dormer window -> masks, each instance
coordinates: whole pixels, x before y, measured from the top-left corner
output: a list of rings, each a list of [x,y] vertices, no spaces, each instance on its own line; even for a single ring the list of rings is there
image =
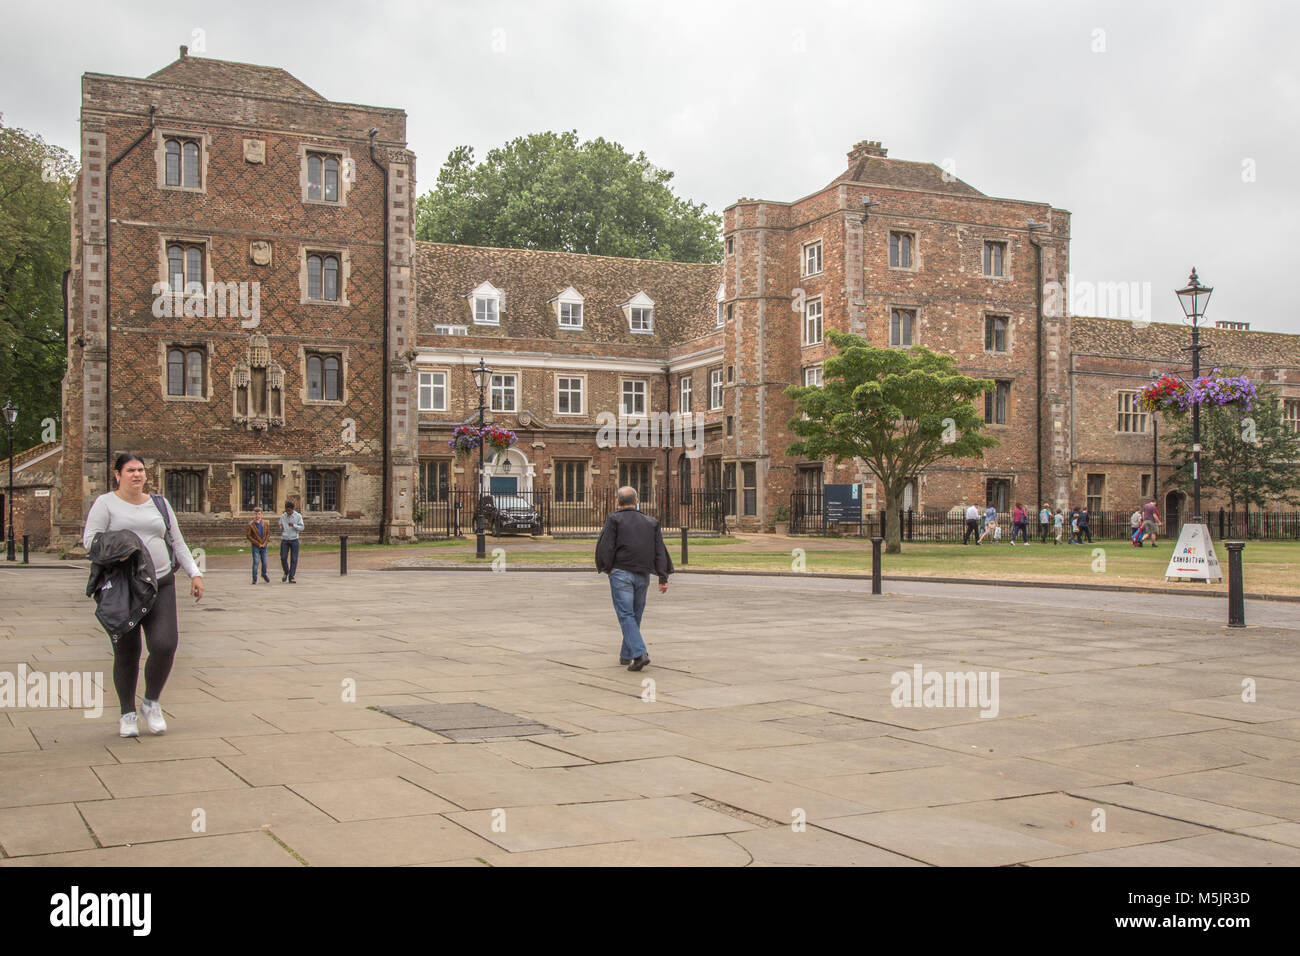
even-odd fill
[[[717,310],[716,327],[722,328],[725,320],[725,303],[726,294],[725,283],[719,285],[716,296],[716,302]]]
[[[469,296],[473,311],[473,320],[475,324],[490,325],[500,325],[500,317],[502,293],[489,282],[484,282],[472,291]]]
[[[648,334],[653,332],[654,317],[653,319],[654,303],[644,292],[638,292],[636,296],[622,305],[629,322],[630,332]]]
[[[584,298],[577,290],[570,286],[552,300],[556,310],[559,328],[570,329],[583,329],[583,312]]]

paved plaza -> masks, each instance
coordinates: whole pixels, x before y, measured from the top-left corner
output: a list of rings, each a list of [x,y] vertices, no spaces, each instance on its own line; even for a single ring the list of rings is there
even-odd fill
[[[644,626],[653,662],[639,674],[617,665],[619,639],[606,579],[593,573],[362,570],[343,577],[308,562],[297,585],[249,585],[244,570],[210,570],[202,604],[182,599],[180,653],[162,701],[170,726],[166,736],[119,739],[108,640],[94,619],[80,562],[0,571],[0,672],[97,672],[106,683],[103,716],[88,720],[78,708],[0,709],[0,847],[4,865],[963,865],[1300,865],[1300,604],[1249,602],[1247,630],[1227,630],[1223,600],[897,583],[873,598],[867,581],[694,574],[674,576],[668,596],[650,593]],[[374,709],[452,703],[481,705],[447,711],[439,734]],[[950,673],[978,676],[981,700],[953,698]],[[486,707],[507,715],[489,727],[474,724]]]

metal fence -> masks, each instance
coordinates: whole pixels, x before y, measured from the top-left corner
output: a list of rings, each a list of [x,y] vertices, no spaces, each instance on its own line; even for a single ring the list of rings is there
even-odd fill
[[[509,531],[512,520],[517,525],[531,512],[534,522],[527,532],[536,535],[594,535],[601,531],[608,515],[617,509],[616,488],[586,491],[574,500],[559,500],[551,490],[533,490],[494,495],[479,495],[472,489],[445,490],[438,498],[417,500],[414,511],[417,537],[425,539],[450,538],[475,534],[476,501],[483,507],[486,533],[493,534]],[[686,490],[672,488],[648,495],[640,502],[640,510],[658,520],[662,528],[669,530],[687,529],[722,534],[726,533],[726,499],[723,490]]]
[[[830,521],[821,494],[814,492],[794,492],[790,500],[790,534],[812,535],[883,536],[885,512],[863,509],[860,520]],[[1220,509],[1205,516],[1213,538],[1244,538],[1258,540],[1300,540],[1300,512],[1230,512]],[[965,515],[946,512],[928,513],[910,509],[897,513],[903,541],[961,541],[965,532]],[[1132,535],[1131,511],[1107,510],[1089,513],[1086,529],[1079,532],[1080,541],[1128,539]],[[1030,512],[1026,529],[1030,541],[1043,540],[1043,529],[1036,512]],[[1013,529],[1010,513],[998,512],[1003,540],[1009,540]],[[1167,522],[1159,530],[1160,537],[1176,537],[1182,525],[1172,526]],[[1063,537],[1070,536],[1070,512],[1065,512],[1063,523]],[[1047,529],[1048,541],[1054,538],[1054,529],[1050,522]],[[984,530],[983,512],[981,508],[980,533]]]

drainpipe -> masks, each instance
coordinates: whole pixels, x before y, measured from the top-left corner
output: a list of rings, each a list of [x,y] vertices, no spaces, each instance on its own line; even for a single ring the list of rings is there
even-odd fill
[[[390,381],[389,364],[389,271],[390,267],[389,246],[389,207],[388,203],[389,175],[387,168],[377,159],[374,140],[380,130],[373,127],[368,130],[369,142],[369,153],[373,164],[380,169],[383,177],[383,191],[382,196],[384,229],[383,310],[383,331],[382,335],[383,361],[381,367],[383,377],[382,454],[382,481],[379,543],[387,544],[387,525],[389,506],[390,459],[389,434],[389,385]]]
[[[154,132],[157,106],[150,105],[148,127],[138,138],[106,166],[104,188],[104,215],[105,225],[104,248],[104,309],[105,325],[104,426],[106,453],[106,490],[112,490],[113,447],[111,437],[112,408],[111,325],[112,316],[111,279],[111,177],[114,167]]]
[[[1029,241],[1037,248],[1036,297],[1036,375],[1035,380],[1036,398],[1035,413],[1036,431],[1036,509],[1041,509],[1043,503],[1042,488],[1043,451],[1042,412],[1043,393],[1042,384],[1043,364],[1042,359],[1043,351],[1042,338],[1043,324],[1042,293],[1043,251],[1041,243],[1035,240],[1034,230],[1046,226],[1029,219]]]

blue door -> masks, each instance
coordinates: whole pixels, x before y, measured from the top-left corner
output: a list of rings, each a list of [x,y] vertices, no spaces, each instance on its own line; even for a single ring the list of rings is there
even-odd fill
[[[490,493],[495,496],[500,495],[513,495],[517,493],[518,478],[514,476],[502,477],[494,476],[490,478]]]

